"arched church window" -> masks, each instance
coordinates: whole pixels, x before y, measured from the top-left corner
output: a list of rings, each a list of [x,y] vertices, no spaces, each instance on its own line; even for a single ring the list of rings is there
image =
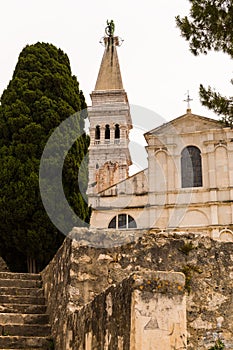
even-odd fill
[[[120,129],[119,124],[116,124],[115,127],[115,139],[119,139],[120,137]]]
[[[197,187],[201,187],[202,185],[202,167],[201,154],[200,149],[194,146],[189,146],[184,148],[181,154],[181,172],[182,188]]]
[[[116,216],[109,222],[108,228],[125,229],[137,228],[136,222],[135,221],[133,217],[127,214],[120,214]]]
[[[110,139],[110,126],[107,124],[105,127],[105,139],[108,140]]]
[[[95,129],[95,138],[96,140],[100,140],[100,127],[98,124]]]
[[[108,226],[108,228],[116,228],[116,221],[117,217],[115,216],[110,222]]]
[[[222,241],[229,242],[233,242],[233,233],[232,231],[228,229],[225,229],[221,231],[220,234],[219,239]]]

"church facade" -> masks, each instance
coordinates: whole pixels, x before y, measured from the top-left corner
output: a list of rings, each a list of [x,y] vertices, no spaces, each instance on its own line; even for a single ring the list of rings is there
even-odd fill
[[[194,232],[204,234],[213,238],[226,241],[233,241],[233,129],[216,120],[193,114],[190,108],[181,116],[148,132],[144,135],[147,143],[148,168],[129,177],[129,167],[132,163],[128,146],[130,129],[132,128],[132,123],[127,95],[123,87],[119,63],[117,54],[118,38],[109,36],[104,38],[105,50],[95,88],[91,95],[92,105],[88,112],[90,124],[89,169],[89,180],[88,193],[89,203],[92,207],[91,227],[115,229],[144,229],[151,228],[159,232],[164,231]]]

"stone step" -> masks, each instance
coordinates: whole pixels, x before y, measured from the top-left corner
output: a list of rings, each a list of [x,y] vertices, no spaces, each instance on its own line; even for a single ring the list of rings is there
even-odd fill
[[[11,287],[28,288],[41,288],[42,286],[42,282],[41,280],[33,279],[29,280],[19,279],[14,279],[10,278],[12,279],[0,279],[0,287]]]
[[[23,350],[35,349],[48,350],[54,348],[52,347],[53,341],[48,337],[29,337],[21,336],[23,337],[13,336],[0,336],[0,349],[25,349]]]
[[[27,280],[41,280],[41,276],[40,274],[22,273],[3,272],[2,272],[0,272],[0,279],[11,279],[16,280],[14,279]]]
[[[13,313],[32,314],[45,314],[46,312],[46,306],[44,305],[40,305],[22,304],[13,304],[7,303],[9,304],[1,304],[0,307],[0,313]]]
[[[0,296],[11,296],[9,295],[16,296],[26,296],[39,297],[43,297],[43,289],[41,288],[28,288],[10,287],[0,287]]]
[[[50,335],[51,331],[51,329],[49,325],[28,325],[8,324],[6,325],[0,325],[0,334],[3,336],[26,336],[45,337]]]
[[[45,298],[43,297],[22,296],[3,295],[0,295],[0,304],[8,303],[13,304],[22,304],[45,305]]]
[[[44,314],[30,314],[4,313],[0,313],[0,325],[12,324],[23,325],[28,324],[26,325],[31,325],[39,324],[39,325],[43,324],[47,324],[49,323],[49,319],[48,315]]]
[[[51,328],[49,324],[49,318],[46,311],[45,299],[43,295],[42,282],[40,274],[13,273],[7,272],[0,272],[0,350],[8,350],[12,349],[19,350],[49,350],[53,349],[53,342],[50,337],[51,332]]]

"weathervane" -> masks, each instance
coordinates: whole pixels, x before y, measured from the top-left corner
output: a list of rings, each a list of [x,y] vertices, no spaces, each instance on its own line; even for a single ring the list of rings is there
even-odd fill
[[[184,100],[184,102],[187,102],[187,111],[191,111],[190,102],[194,100],[192,98],[191,100],[189,93],[189,89],[187,92],[187,99]]]

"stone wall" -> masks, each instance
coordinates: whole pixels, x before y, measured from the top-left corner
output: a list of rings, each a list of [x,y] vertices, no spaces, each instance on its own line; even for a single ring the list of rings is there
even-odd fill
[[[109,287],[108,289],[100,294],[89,303],[82,307],[71,310],[72,309],[68,309],[67,327],[65,338],[62,343],[55,349],[64,350],[62,349],[79,350],[102,350],[107,349],[111,350],[115,349],[124,350],[130,350],[130,340],[131,286],[131,279],[129,278],[114,286]]]
[[[62,343],[65,338],[68,315],[70,296],[69,296],[71,288],[70,279],[70,275],[72,259],[72,240],[66,239],[63,244],[58,251],[54,258],[47,267],[43,270],[42,274],[42,278],[44,282],[44,288],[45,296],[47,300],[47,311],[50,317],[50,321],[52,325],[52,332],[57,345],[58,345],[58,349],[65,349],[65,347],[62,348],[63,343]]]
[[[172,350],[174,345],[181,349],[185,349],[186,341],[186,333],[185,300],[183,291],[184,281],[183,276],[176,273],[152,273],[141,274],[135,274],[125,279],[119,284],[110,287],[85,306],[69,315],[68,322],[66,344],[65,349],[80,350],[107,349],[112,350],[116,349],[121,350],[134,350],[149,349],[153,347],[154,350]],[[160,343],[163,338],[163,344]],[[160,288],[157,287],[161,284]]]
[[[72,233],[73,237],[78,236],[79,242],[67,238],[50,265],[43,271],[42,276],[45,283],[54,336],[58,344],[62,344],[64,338],[74,339],[79,333],[73,334],[69,322],[73,323],[72,318],[79,317],[86,307],[92,308],[91,303],[98,303],[109,288],[117,288],[112,285],[122,286],[133,273],[145,273],[149,271],[170,271],[183,272],[186,277],[188,346],[189,350],[202,350],[211,348],[218,337],[223,341],[226,349],[233,349],[233,301],[232,297],[233,279],[233,244],[214,241],[207,237],[193,234],[163,233],[158,233],[152,230],[145,233],[140,238],[140,232],[133,232],[127,231],[128,239],[122,246],[116,247],[116,236],[122,232],[115,232],[111,248],[101,248],[107,245],[109,247],[109,231],[89,231],[81,229],[74,229]],[[88,246],[88,240],[92,242],[96,247]],[[56,349],[71,349],[63,346]],[[119,287],[117,294],[125,288]],[[101,301],[98,306],[101,314]],[[80,329],[79,336],[85,333]],[[136,293],[131,299],[138,298]],[[85,327],[79,323],[79,327]]]
[[[131,316],[130,341],[130,350],[163,350],[186,349],[187,343],[186,320],[186,299],[184,293],[184,288],[185,282],[184,275],[180,273],[170,272],[144,272],[133,274],[134,280],[132,295]]]

